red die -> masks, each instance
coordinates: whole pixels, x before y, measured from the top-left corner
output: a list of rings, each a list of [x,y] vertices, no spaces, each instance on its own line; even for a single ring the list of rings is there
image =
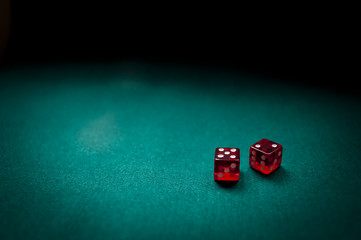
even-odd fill
[[[265,174],[269,174],[278,168],[281,165],[283,147],[281,145],[267,139],[262,139],[250,147],[249,163],[252,168],[261,172]]]
[[[240,154],[240,152],[238,148],[217,148],[215,152],[214,171],[214,179],[217,181],[238,181],[239,179]]]

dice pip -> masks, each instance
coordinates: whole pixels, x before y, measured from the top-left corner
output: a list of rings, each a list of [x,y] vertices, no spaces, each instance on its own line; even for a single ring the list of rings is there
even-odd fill
[[[262,139],[250,147],[249,159],[249,163],[252,168],[264,174],[269,174],[275,170],[280,166],[282,160],[283,148],[280,144],[274,142],[267,139]]]
[[[240,156],[240,150],[237,148],[216,148],[215,154],[214,167],[214,179],[217,181],[238,181],[239,179]]]

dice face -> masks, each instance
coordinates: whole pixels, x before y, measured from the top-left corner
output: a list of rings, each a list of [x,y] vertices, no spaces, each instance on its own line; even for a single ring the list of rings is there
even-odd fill
[[[275,170],[280,166],[282,160],[283,148],[280,144],[274,142],[267,139],[262,139],[250,147],[249,163],[252,168],[261,172],[264,174],[269,174]]]
[[[217,148],[215,152],[214,169],[214,179],[217,181],[238,181],[239,179],[240,156],[240,152],[238,148]]]

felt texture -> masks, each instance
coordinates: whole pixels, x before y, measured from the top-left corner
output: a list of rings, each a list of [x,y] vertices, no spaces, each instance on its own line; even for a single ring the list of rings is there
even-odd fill
[[[255,76],[239,71],[150,64],[131,62],[75,64],[74,63],[2,69],[0,73],[0,239],[263,239],[357,239],[361,236],[360,129],[361,115],[360,98],[320,88],[303,86]],[[282,167],[267,177],[249,168],[248,161],[249,146],[264,137],[284,146]],[[241,154],[240,180],[235,186],[222,186],[213,181],[214,153],[215,147],[239,147]]]

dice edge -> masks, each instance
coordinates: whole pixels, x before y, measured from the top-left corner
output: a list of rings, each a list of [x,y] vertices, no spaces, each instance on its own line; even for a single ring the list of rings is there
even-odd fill
[[[275,153],[277,150],[282,149],[282,153],[283,151],[283,146],[280,144],[271,140],[266,138],[263,138],[261,139],[255,143],[251,145],[250,149],[253,149],[258,150],[258,151],[268,155]],[[268,153],[263,151],[258,148],[255,147],[255,145],[264,140],[267,140],[275,144],[277,144],[277,146],[272,152]]]

